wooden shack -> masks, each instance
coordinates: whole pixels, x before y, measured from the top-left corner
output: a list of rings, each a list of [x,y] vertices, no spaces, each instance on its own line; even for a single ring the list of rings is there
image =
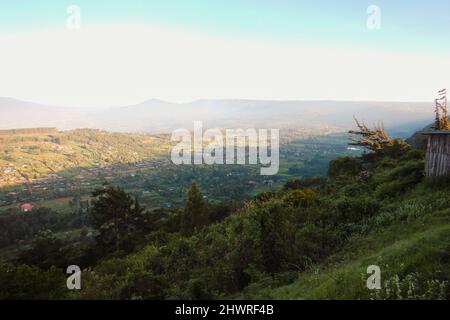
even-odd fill
[[[450,174],[450,130],[437,130],[423,133],[428,136],[428,140],[426,157],[425,170],[427,176],[441,176]]]

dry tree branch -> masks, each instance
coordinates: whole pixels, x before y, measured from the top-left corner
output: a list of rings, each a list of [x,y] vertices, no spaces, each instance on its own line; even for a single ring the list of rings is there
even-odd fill
[[[377,152],[387,147],[393,145],[393,140],[386,131],[384,127],[383,123],[375,126],[374,129],[371,129],[363,122],[358,121],[354,115],[354,119],[359,130],[350,130],[349,133],[354,136],[349,144],[355,146],[360,146],[368,149],[372,151]]]
[[[448,117],[447,100],[447,93],[446,89],[443,89],[438,92],[438,98],[435,99],[435,129],[438,130],[450,130],[450,122]]]

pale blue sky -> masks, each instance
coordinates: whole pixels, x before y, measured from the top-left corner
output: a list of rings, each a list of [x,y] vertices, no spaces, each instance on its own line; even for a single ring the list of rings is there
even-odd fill
[[[205,98],[303,100],[433,101],[437,90],[450,86],[450,0],[307,0],[80,0],[67,1],[51,0],[0,0],[0,95],[38,102],[65,105],[102,106],[131,104],[154,98],[177,102],[184,102]],[[68,19],[67,7],[77,5],[81,10],[81,29],[73,32],[66,27]],[[366,23],[369,16],[367,9],[372,4],[381,9],[381,30],[369,30]]]
[[[450,41],[447,40],[450,33],[450,1],[444,0],[369,0],[317,0],[313,1],[291,0],[121,0],[83,0],[73,1],[41,0],[0,0],[0,32],[4,33],[51,28],[64,28],[66,16],[66,7],[72,3],[81,7],[83,22],[86,26],[106,24],[110,25],[139,24],[158,25],[183,28],[216,36],[237,37],[308,44],[374,47],[396,50],[416,50],[439,51],[450,49]],[[382,15],[382,31],[370,32],[366,27],[367,14],[365,9],[372,4],[380,6]]]

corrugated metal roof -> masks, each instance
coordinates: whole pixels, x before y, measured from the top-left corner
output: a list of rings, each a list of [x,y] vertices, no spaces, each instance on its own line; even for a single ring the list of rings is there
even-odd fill
[[[423,135],[450,135],[450,130],[439,130],[434,131],[422,132]]]

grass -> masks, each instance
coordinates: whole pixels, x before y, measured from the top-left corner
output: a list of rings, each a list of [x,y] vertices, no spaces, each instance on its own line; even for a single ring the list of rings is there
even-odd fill
[[[299,274],[297,280],[288,285],[277,287],[272,287],[266,283],[257,283],[252,285],[245,290],[240,298],[261,299],[315,299],[333,299],[337,300],[356,299],[370,299],[374,292],[366,288],[366,281],[369,276],[366,269],[371,265],[378,265],[381,269],[382,281],[398,276],[402,278],[409,274],[416,273],[423,275],[428,279],[450,280],[450,208],[429,212],[411,221],[398,221],[388,227],[379,227],[374,229],[367,235],[354,238],[340,251],[335,254],[324,264],[312,267],[308,270]]]

